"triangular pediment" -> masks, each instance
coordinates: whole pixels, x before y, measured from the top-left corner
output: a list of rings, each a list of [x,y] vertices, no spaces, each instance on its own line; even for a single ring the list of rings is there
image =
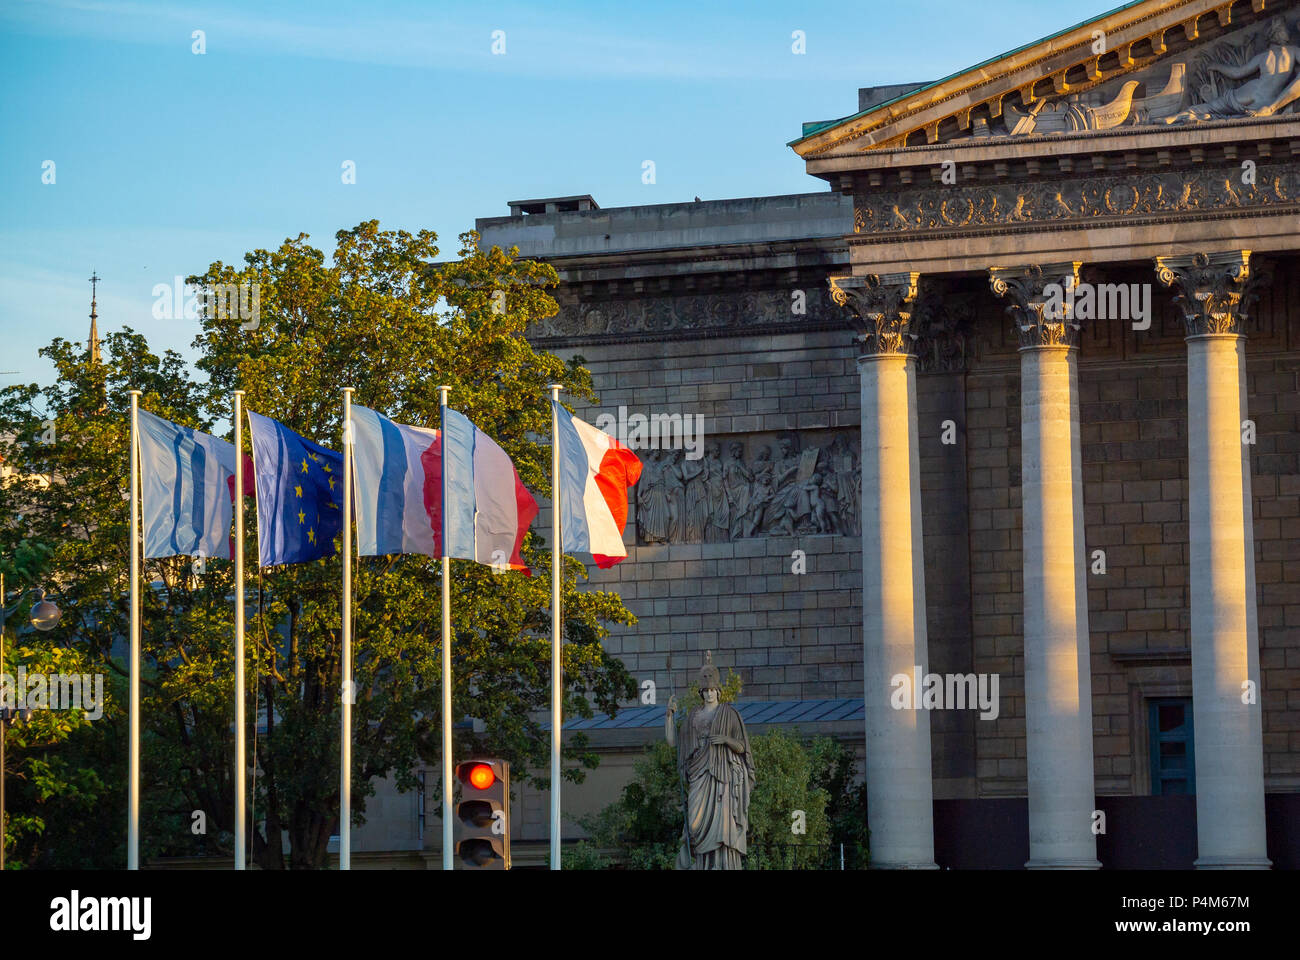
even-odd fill
[[[790,145],[802,157],[811,160],[896,148],[958,141],[1087,132],[1125,126],[1165,125],[1300,112],[1300,0],[1144,0],[1112,11],[844,119],[818,126]],[[1283,42],[1277,28],[1284,27],[1289,37]]]

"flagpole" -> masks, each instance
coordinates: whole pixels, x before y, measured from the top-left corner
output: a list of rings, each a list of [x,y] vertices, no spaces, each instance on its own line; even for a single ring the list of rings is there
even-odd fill
[[[140,576],[140,551],[139,538],[140,516],[140,481],[138,452],[139,440],[138,401],[143,391],[130,389],[130,591],[130,652],[131,660],[129,676],[129,737],[127,870],[139,870],[140,707],[140,666],[141,660],[139,580]]]
[[[242,432],[242,399],[245,391],[235,389],[233,396],[235,461],[234,501],[235,539],[235,679],[235,786],[234,869],[245,870],[246,818],[245,668],[244,523]]]
[[[550,384],[552,407],[552,671],[551,749],[550,870],[561,870],[561,833],[560,796],[562,703],[560,575],[562,558],[561,539],[561,491],[558,434],[558,401],[561,384]]]
[[[341,758],[340,781],[339,870],[350,870],[351,752],[351,709],[354,698],[352,652],[352,533],[351,529],[352,509],[352,482],[353,436],[350,410],[353,388],[343,388],[343,468],[344,476],[343,505],[343,593],[341,631],[342,635],[341,689],[342,703]]]
[[[441,615],[442,633],[442,777],[443,870],[449,871],[453,868],[452,720],[451,634],[450,623],[450,567],[447,536],[447,499],[448,469],[446,455],[447,396],[451,387],[443,385],[438,387],[440,394],[441,543],[442,589]]]

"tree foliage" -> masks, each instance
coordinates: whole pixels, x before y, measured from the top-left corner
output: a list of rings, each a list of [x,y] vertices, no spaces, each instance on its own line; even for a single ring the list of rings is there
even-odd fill
[[[0,510],[23,519],[0,530],[0,554],[23,532],[54,545],[49,566],[65,619],[45,643],[70,649],[124,676],[121,642],[127,631],[127,389],[142,389],[141,407],[167,419],[230,437],[231,391],[245,390],[245,405],[330,448],[341,449],[341,387],[355,387],[354,401],[409,424],[437,426],[440,384],[451,385],[450,403],[507,450],[529,490],[549,497],[549,382],[562,383],[568,395],[594,400],[588,371],[532,348],[523,336],[530,323],[554,313],[555,270],[496,249],[479,250],[474,234],[463,235],[460,260],[439,264],[432,232],[383,231],[373,220],[338,233],[331,259],[300,235],[274,250],[252,250],[238,267],[215,262],[192,284],[260,284],[257,325],[208,310],[195,344],[199,377],[176,354],[152,355],[144,338],[128,329],[106,337],[105,362],[93,366],[75,346],[58,339],[42,352],[56,363],[56,383],[0,391],[0,432],[18,436],[10,450],[21,473],[55,477],[48,486],[26,481],[0,491]],[[325,866],[328,838],[339,829],[341,559],[257,570],[254,504],[247,505],[249,744],[256,744],[254,858],[264,868]],[[200,574],[183,558],[146,562],[142,617],[145,800],[144,854],[229,851],[233,830],[232,705],[233,564],[211,559]],[[358,823],[377,779],[393,775],[400,789],[413,789],[418,764],[440,762],[441,703],[440,564],[428,557],[365,557],[354,566],[353,806]],[[544,785],[550,746],[539,719],[550,703],[550,545],[535,531],[522,546],[534,577],[452,561],[453,717],[483,719],[483,732],[456,728],[455,755],[481,750],[510,759],[519,776]],[[568,557],[563,566],[565,715],[613,712],[636,692],[632,678],[600,645],[609,624],[634,622],[616,594],[579,588],[584,566]],[[581,737],[566,746],[565,778],[578,782],[597,760]],[[37,401],[57,414],[57,443],[36,445]],[[196,840],[188,830],[193,809],[206,812],[210,836]],[[113,720],[102,731],[125,753],[124,728]]]

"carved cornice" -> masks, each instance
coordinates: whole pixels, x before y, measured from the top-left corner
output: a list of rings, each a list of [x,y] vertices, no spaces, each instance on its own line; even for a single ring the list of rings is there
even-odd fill
[[[1293,163],[1258,164],[1252,183],[1243,183],[1241,164],[1191,171],[1176,171],[1128,176],[1055,178],[1036,182],[961,186],[939,186],[872,193],[854,209],[854,231],[857,235],[969,229],[992,226],[1081,221],[1091,224],[1101,219],[1170,213],[1198,216],[1210,211],[1294,206],[1300,198],[1300,165]]]
[[[1069,316],[1069,300],[1064,295],[1066,290],[1078,286],[1081,261],[1063,263],[989,268],[990,286],[995,295],[1010,301],[1007,311],[1015,321],[1022,349],[1046,346],[1078,346],[1079,325]]]
[[[907,356],[916,337],[909,328],[912,315],[912,306],[917,297],[919,273],[906,272],[862,277],[830,277],[829,281],[832,300],[850,312],[865,356],[896,355]]]
[[[1174,302],[1182,314],[1188,338],[1216,333],[1245,336],[1245,323],[1250,305],[1271,277],[1261,263],[1257,263],[1252,271],[1251,250],[1238,250],[1155,258],[1155,270],[1161,283],[1175,290]]]

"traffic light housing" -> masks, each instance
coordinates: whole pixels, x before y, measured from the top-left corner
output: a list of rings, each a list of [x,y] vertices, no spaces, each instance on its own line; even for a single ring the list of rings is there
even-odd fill
[[[455,804],[455,868],[466,870],[510,870],[509,763],[498,758],[474,758],[458,764],[455,769],[461,795]]]

